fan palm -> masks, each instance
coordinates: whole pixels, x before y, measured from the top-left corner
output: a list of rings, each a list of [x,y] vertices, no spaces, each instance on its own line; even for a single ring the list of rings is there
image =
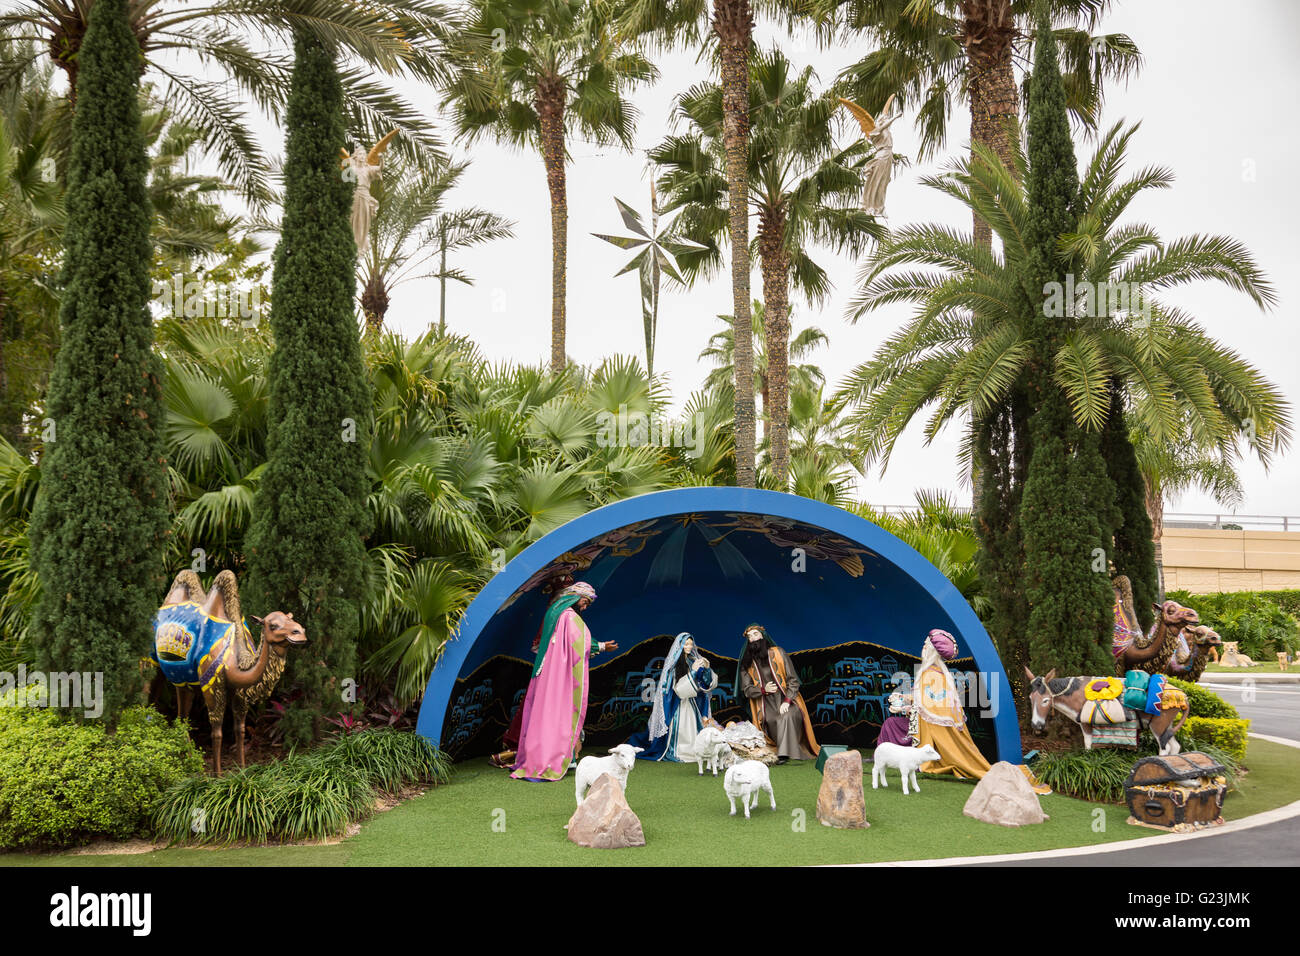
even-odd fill
[[[1171,186],[1172,174],[1164,168],[1148,168],[1121,180],[1126,148],[1137,127],[1114,126],[1102,139],[1081,180],[1076,230],[1058,239],[1058,249],[1081,287],[1132,290],[1130,312],[1105,307],[1082,310],[1053,358],[1056,384],[1065,392],[1077,425],[1096,431],[1107,418],[1112,380],[1124,389],[1133,424],[1161,442],[1189,438],[1198,446],[1230,450],[1240,438],[1265,463],[1290,441],[1289,407],[1274,385],[1239,355],[1211,338],[1188,313],[1154,298],[1157,292],[1201,280],[1216,280],[1246,294],[1258,307],[1269,308],[1276,296],[1250,254],[1239,242],[1220,236],[1196,235],[1165,242],[1149,224],[1118,222],[1135,198],[1146,190]],[[853,371],[835,399],[852,407],[849,423],[865,464],[885,465],[899,435],[919,412],[934,407],[923,431],[928,442],[956,415],[966,414],[976,423],[1006,402],[1030,359],[1031,345],[1023,319],[1046,290],[1027,290],[1021,282],[1026,201],[1022,183],[1026,160],[1017,136],[1012,148],[1013,171],[983,148],[980,162],[959,161],[952,172],[925,179],[926,184],[964,203],[992,227],[1003,248],[996,252],[945,226],[924,225],[904,227],[880,245],[865,267],[849,313],[854,320],[883,305],[908,301],[916,306],[914,317],[884,343],[874,357]]]
[[[251,47],[247,35],[282,39],[295,31],[309,32],[333,49],[341,49],[348,62],[340,72],[349,105],[348,127],[361,139],[373,143],[394,127],[402,130],[394,148],[409,161],[429,160],[441,154],[422,114],[374,78],[374,69],[434,83],[445,79],[443,51],[456,22],[446,7],[430,0],[385,0],[362,4],[339,0],[216,0],[195,6],[186,0],[131,0],[127,7],[132,29],[139,41],[145,73],[161,77],[163,102],[182,123],[198,131],[217,159],[222,172],[253,204],[263,205],[270,197],[268,164],[249,126],[243,103],[228,90],[228,82],[252,102],[272,115],[283,115],[293,61],[288,49]],[[38,57],[46,56],[67,75],[69,102],[75,101],[80,47],[94,0],[24,0],[0,17],[4,43],[24,46],[0,80],[5,86]],[[206,71],[216,68],[225,79],[211,78]],[[194,73],[193,63],[202,63],[204,72]]]
[[[472,0],[468,9],[469,23],[456,48],[457,75],[448,88],[448,102],[454,109],[457,131],[469,140],[485,135],[507,144],[535,149],[542,155],[550,195],[552,236],[551,369],[557,375],[566,365],[567,199],[566,166],[570,139],[575,136],[631,149],[636,112],[624,96],[634,84],[656,79],[657,71],[616,23],[622,9],[618,2],[587,3],[582,0]]]
[[[707,347],[699,353],[699,358],[710,361],[714,366],[705,378],[704,387],[710,391],[730,386],[734,379],[734,326],[730,316],[717,316],[727,327],[710,337]],[[764,304],[756,299],[752,306],[753,351],[754,361],[753,381],[756,394],[760,397],[766,411],[769,396],[768,355]],[[791,336],[787,348],[788,359],[795,361],[806,358],[815,350],[829,344],[829,338],[820,328],[810,326]],[[820,367],[814,364],[800,362],[788,366],[792,392],[800,387],[813,387],[825,382],[825,377]]]
[[[917,509],[901,514],[877,512],[868,505],[858,505],[852,510],[898,537],[928,560],[959,590],[963,597],[982,618],[990,608],[990,601],[984,593],[976,561],[979,544],[970,515],[961,511],[950,499],[940,492],[920,490],[916,492]]]
[[[846,435],[842,411],[826,398],[824,385],[804,381],[795,384],[791,392],[791,446],[790,451],[793,492],[845,507],[852,498],[857,484],[852,464],[856,455]]]
[[[815,244],[856,254],[882,232],[875,219],[858,208],[869,146],[857,137],[846,147],[836,146],[838,100],[832,92],[815,92],[812,68],[797,71],[777,49],[756,55],[750,69],[750,138],[747,167],[748,199],[759,219],[755,243],[763,274],[768,383],[765,405],[774,480],[783,488],[788,476],[789,359],[787,349],[790,334],[789,303],[791,285],[814,304],[824,300],[832,287],[826,272],[808,253]],[[707,246],[703,251],[678,256],[687,280],[716,271],[721,262],[720,241],[729,234],[730,196],[727,186],[724,92],[720,84],[704,83],[691,88],[678,99],[679,114],[689,127],[687,134],[673,136],[651,151],[651,159],[665,170],[659,181],[668,209],[683,208],[678,224],[682,234]]]

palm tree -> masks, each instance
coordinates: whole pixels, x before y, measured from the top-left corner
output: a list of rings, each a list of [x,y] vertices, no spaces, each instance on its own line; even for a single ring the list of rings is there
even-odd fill
[[[44,386],[57,342],[58,320],[57,278],[63,217],[63,189],[58,177],[57,144],[64,119],[47,93],[52,67],[43,71],[29,70],[19,82],[0,90],[0,437],[25,451],[24,420]],[[0,68],[7,64],[9,49],[0,47]]]
[[[965,95],[969,105],[971,159],[976,159],[976,147],[985,146],[1010,169],[1012,147],[1007,123],[1018,116],[1020,98],[1015,73],[1016,60],[1025,65],[1031,61],[1034,20],[1042,0],[813,0],[812,15],[825,33],[864,34],[875,50],[842,73],[845,94],[872,111],[896,94],[901,107],[916,107],[919,127],[921,160],[934,155],[945,143],[955,98]],[[1068,106],[1074,119],[1087,128],[1094,129],[1104,96],[1105,82],[1129,79],[1141,67],[1141,55],[1132,40],[1123,34],[1094,34],[1110,4],[1109,0],[1050,0],[1046,3],[1060,54]],[[974,219],[975,242],[987,246],[991,237],[989,225]]]
[[[469,165],[465,163],[445,163],[426,173],[399,166],[390,166],[381,182],[371,189],[378,201],[367,247],[358,258],[358,270],[362,288],[360,303],[368,331],[379,331],[383,326],[391,291],[397,286],[412,279],[437,278],[440,285],[440,328],[445,329],[445,282],[450,279],[470,284],[474,281],[460,270],[447,268],[447,252],[513,235],[513,222],[478,207],[456,210],[444,209],[447,193],[454,188]],[[438,261],[431,271],[419,271],[436,257]]]
[[[768,369],[764,411],[768,422],[773,476],[779,488],[785,486],[788,476],[789,371],[787,345],[790,336],[789,301],[791,285],[814,304],[824,301],[831,288],[826,272],[807,252],[813,243],[856,254],[883,232],[873,218],[858,208],[868,147],[859,137],[843,148],[835,146],[837,99],[832,92],[814,93],[812,68],[796,72],[784,55],[775,50],[758,55],[751,66],[751,139],[748,152],[749,198],[759,221],[756,245],[763,276]],[[665,169],[660,181],[668,209],[681,208],[680,231],[707,248],[678,257],[688,280],[716,271],[722,259],[719,244],[729,220],[729,195],[726,189],[723,90],[719,84],[703,83],[679,97],[679,113],[691,131],[671,137],[650,152],[652,160]]]
[[[460,268],[448,265],[448,254],[495,240],[513,237],[514,222],[480,207],[469,207],[439,212],[434,217],[426,234],[438,257],[438,266],[429,276],[439,281],[439,330],[446,333],[446,292],[448,280],[473,285],[474,280]]]
[[[1210,495],[1220,504],[1227,507],[1236,507],[1244,499],[1244,492],[1236,467],[1235,449],[1227,450],[1220,447],[1200,448],[1189,442],[1157,441],[1139,427],[1129,431],[1142,477],[1146,508],[1152,523],[1160,602],[1164,601],[1163,559],[1162,554],[1163,514],[1166,501],[1194,489]]]
[[[735,357],[734,412],[736,483],[743,487],[755,487],[755,406],[752,385],[753,354],[751,349],[749,207],[747,165],[750,124],[750,66],[755,10],[761,7],[787,13],[799,5],[782,0],[629,0],[623,20],[628,32],[659,35],[666,43],[681,42],[701,46],[706,35],[715,40],[722,96],[721,138],[727,199],[727,231],[731,254],[731,279],[733,303],[734,341],[738,344]]]
[[[1066,395],[1077,425],[1096,432],[1104,424],[1110,405],[1112,380],[1120,385],[1136,426],[1160,442],[1191,439],[1199,445],[1230,451],[1240,439],[1265,463],[1290,442],[1290,409],[1274,385],[1240,356],[1211,338],[1186,312],[1156,300],[1156,292],[1209,278],[1244,293],[1261,309],[1272,305],[1277,297],[1248,251],[1238,242],[1221,236],[1195,235],[1165,242],[1149,224],[1118,222],[1135,198],[1148,189],[1170,187],[1173,175],[1164,168],[1149,168],[1121,181],[1127,145],[1137,128],[1117,125],[1104,135],[1081,180],[1076,231],[1060,237],[1058,245],[1081,289],[1119,289],[1129,295],[1128,311],[1106,306],[1083,309],[1053,358],[1056,383]],[[908,226],[881,243],[863,270],[849,313],[854,320],[887,303],[912,302],[916,315],[888,339],[871,360],[853,370],[835,400],[852,407],[849,423],[865,464],[886,464],[896,439],[918,413],[933,406],[924,434],[931,441],[948,421],[962,413],[979,422],[1006,402],[1030,359],[1031,345],[1023,319],[1027,297],[1048,292],[1025,289],[1021,281],[1027,209],[1022,183],[1026,159],[1017,136],[1012,149],[1013,171],[982,147],[981,162],[957,161],[953,172],[925,179],[926,184],[960,201],[991,226],[1002,243],[998,252],[941,225]],[[906,271],[918,266],[931,266],[933,271]]]
[[[514,146],[534,148],[542,154],[550,196],[552,237],[551,370],[558,375],[566,365],[567,197],[566,168],[569,140],[576,135],[603,144],[616,143],[630,150],[636,113],[624,96],[634,84],[655,79],[659,73],[616,23],[622,8],[618,2],[583,3],[578,0],[473,0],[468,9],[469,24],[456,49],[457,75],[448,87],[448,102],[454,107],[457,132],[471,141],[484,134]]]
[[[429,161],[442,153],[422,113],[374,78],[374,69],[436,83],[445,80],[444,50],[456,22],[445,7],[426,0],[386,0],[362,4],[339,0],[218,0],[196,5],[184,0],[130,0],[128,14],[143,57],[142,69],[161,78],[163,100],[175,117],[201,134],[224,174],[258,208],[270,199],[269,168],[250,126],[243,104],[228,91],[228,81],[245,97],[272,115],[283,114],[293,62],[290,50],[252,48],[245,39],[249,33],[283,39],[297,30],[311,34],[332,48],[340,48],[352,64],[340,70],[349,109],[348,126],[363,140],[374,143],[392,128],[403,130],[394,147],[408,162]],[[75,104],[79,49],[94,0],[23,0],[17,8],[0,16],[0,43],[23,48],[0,77],[0,87],[9,84],[38,57],[48,57],[68,78],[68,101]],[[213,68],[224,74],[225,80],[209,77]],[[193,73],[193,63],[202,63],[204,72]]]
[[[790,337],[786,351],[788,358],[798,363],[789,366],[788,373],[792,391],[800,387],[811,388],[824,384],[825,378],[819,366],[797,361],[808,357],[815,350],[829,344],[829,338],[819,327],[809,326]],[[718,319],[726,324],[726,328],[711,335],[707,347],[699,353],[699,358],[711,362],[714,366],[707,375],[703,384],[705,389],[712,391],[731,387],[734,380],[734,325],[730,316],[718,315]],[[753,372],[752,381],[756,396],[760,398],[765,414],[769,404],[768,352],[764,304],[755,299],[752,305]]]
[[[0,88],[0,408],[0,431],[15,447],[28,448],[23,419],[34,411],[58,347],[58,280],[66,215],[63,203],[70,118],[68,104],[53,91],[54,65],[28,62],[15,81]],[[154,277],[169,285],[174,276],[194,274],[205,264],[210,275],[233,260],[245,260],[262,249],[253,234],[262,227],[260,221],[228,214],[221,201],[233,188],[219,177],[194,171],[203,148],[198,132],[177,118],[148,86],[141,91],[141,126],[151,165],[147,187],[153,216]],[[0,45],[0,70],[25,57],[23,45]]]
[[[932,563],[958,590],[979,616],[983,617],[991,608],[991,603],[984,591],[976,561],[979,545],[970,514],[962,512],[949,497],[940,492],[918,490],[915,495],[917,509],[901,514],[877,512],[868,505],[859,505],[851,509],[901,539]]]
[[[856,479],[853,464],[855,453],[846,431],[842,411],[826,398],[824,384],[796,380],[791,392],[791,446],[790,450],[792,489],[796,494],[845,507],[854,497]]]

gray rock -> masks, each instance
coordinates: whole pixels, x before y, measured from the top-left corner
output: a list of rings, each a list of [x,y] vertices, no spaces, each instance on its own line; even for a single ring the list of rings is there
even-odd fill
[[[610,774],[602,774],[592,785],[583,803],[572,816],[568,825],[568,839],[581,846],[604,849],[614,849],[646,845],[640,821],[627,802],[621,785]]]

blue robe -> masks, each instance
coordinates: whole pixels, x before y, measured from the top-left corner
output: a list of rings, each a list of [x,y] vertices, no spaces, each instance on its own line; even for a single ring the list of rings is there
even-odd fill
[[[651,740],[649,736],[649,727],[633,735],[627,742],[633,746],[643,748],[643,752],[637,754],[638,759],[679,762],[695,760],[694,754],[678,757],[678,739],[683,721],[689,721],[693,733],[689,734],[692,739],[702,729],[704,719],[711,717],[710,700],[710,689],[715,683],[715,677],[710,667],[698,666],[688,672],[691,683],[697,692],[697,696],[683,700],[677,696],[674,688],[677,681],[673,680],[665,689],[663,704],[667,733]]]

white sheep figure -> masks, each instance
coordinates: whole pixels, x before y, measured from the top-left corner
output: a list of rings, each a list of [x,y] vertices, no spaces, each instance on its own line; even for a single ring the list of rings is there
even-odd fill
[[[577,805],[581,806],[590,787],[603,774],[608,773],[618,782],[626,794],[629,773],[636,762],[636,754],[642,752],[643,748],[621,744],[609,749],[609,756],[586,756],[577,764],[575,790]]]
[[[919,792],[916,774],[919,767],[926,762],[937,761],[941,759],[940,755],[931,744],[907,747],[887,742],[878,744],[873,755],[872,779],[873,789],[887,785],[885,771],[889,766],[899,769],[902,776],[902,788],[905,795],[909,793],[909,776],[912,789]]]
[[[757,806],[759,791],[766,791],[771,801],[771,809],[776,810],[776,803],[770,780],[769,768],[758,760],[745,760],[728,768],[724,775],[724,789],[730,801],[730,815],[734,816],[736,812],[735,798],[741,799],[745,817],[750,818],[750,809]]]
[[[706,761],[710,765],[713,775],[717,776],[719,765],[724,769],[734,761],[734,754],[724,736],[722,730],[713,726],[704,726],[695,738],[694,749],[699,770],[699,775],[703,775]]]

